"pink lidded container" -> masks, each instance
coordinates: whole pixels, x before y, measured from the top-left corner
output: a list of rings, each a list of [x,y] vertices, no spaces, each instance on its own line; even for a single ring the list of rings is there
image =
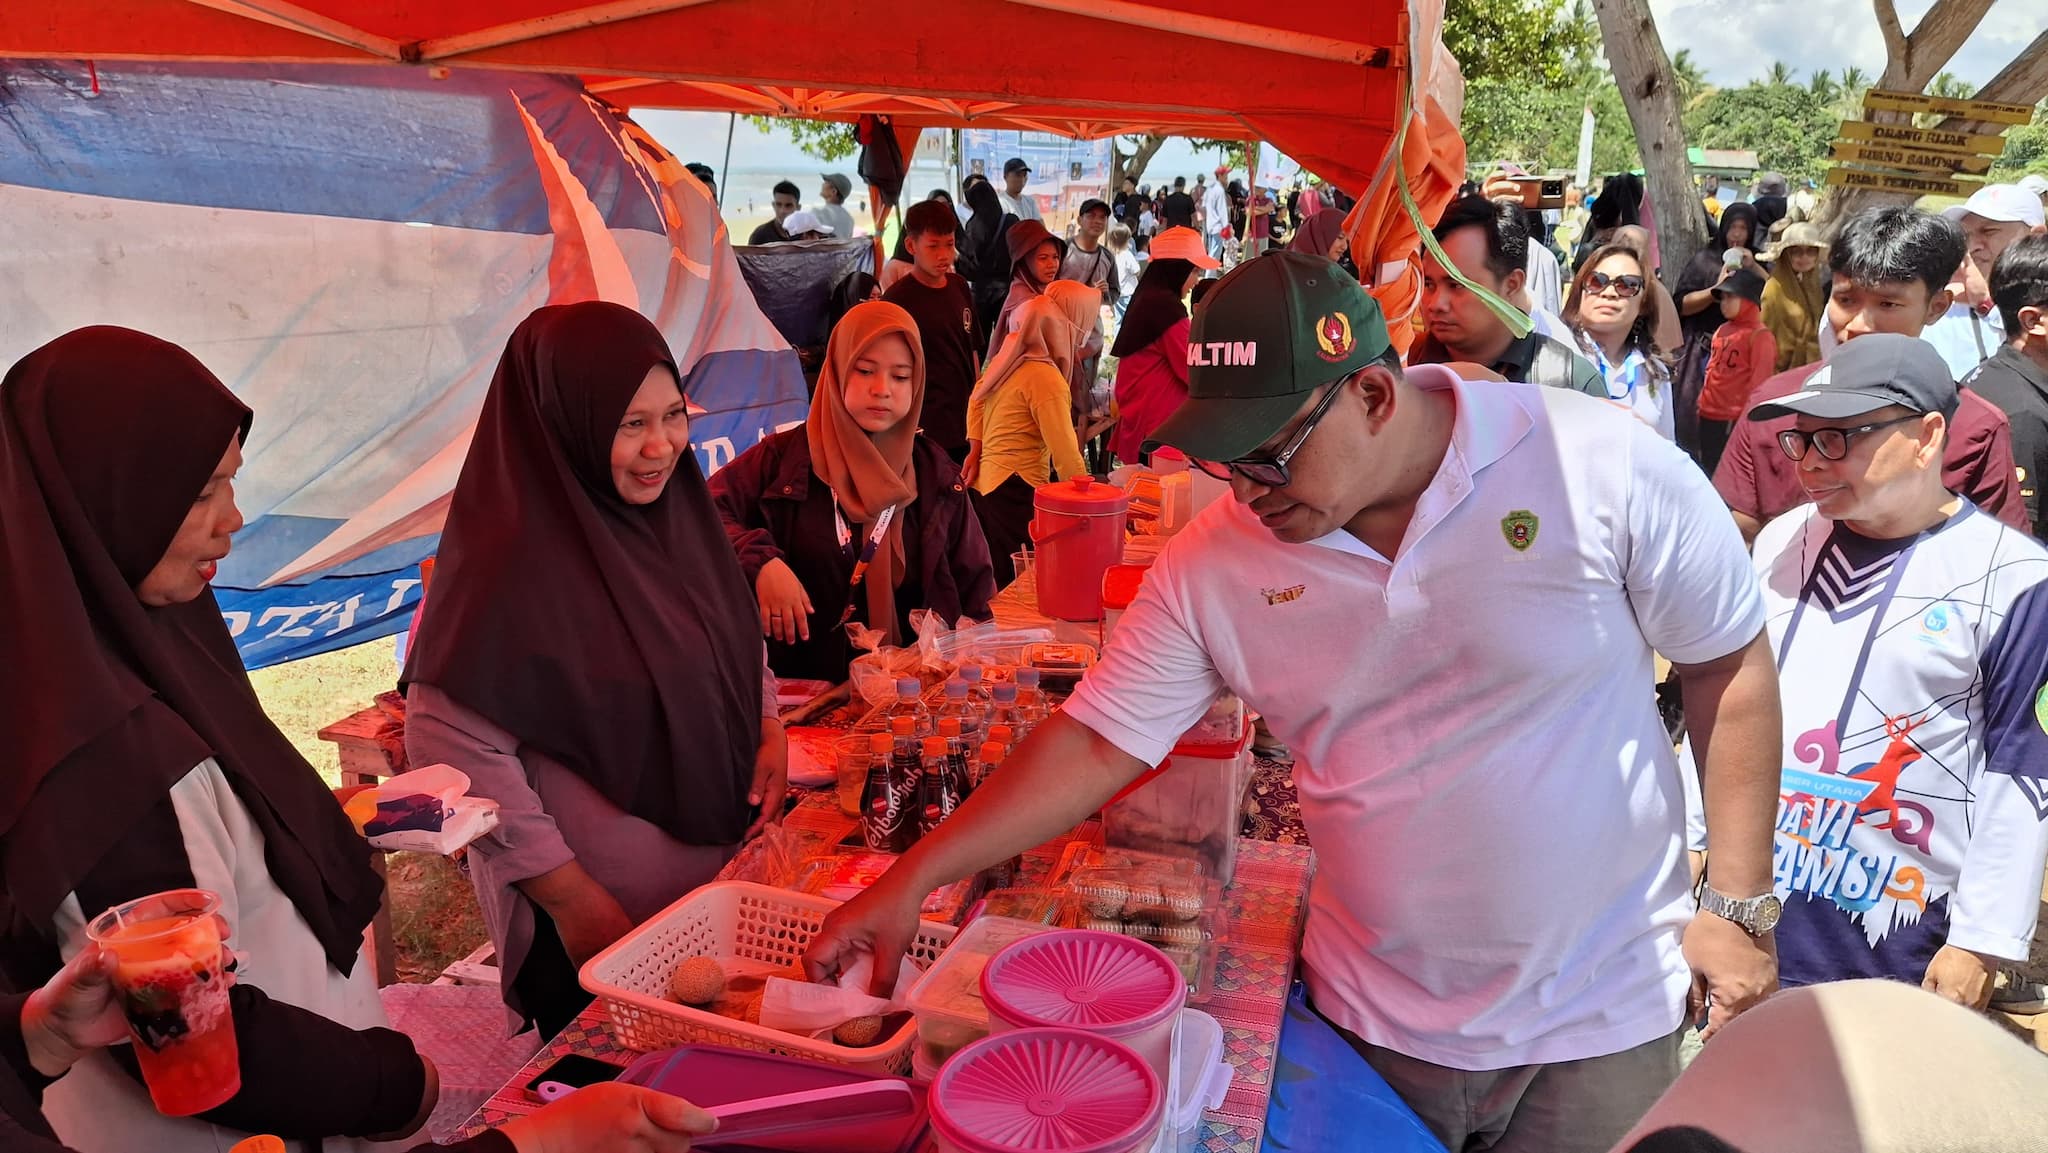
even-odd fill
[[[964,1048],[944,1064],[929,1093],[931,1128],[938,1153],[1144,1153],[1152,1148],[1164,1120],[1165,1098],[1162,1079],[1131,1048],[1099,1035],[1069,1028],[1034,1028],[995,1033]]]
[[[1084,930],[1063,930],[1029,936],[1012,944],[990,960],[981,973],[981,988],[992,1034],[1012,1029],[1075,1028],[1127,1045],[1141,1057],[1163,1083],[1170,1077],[1176,1028],[1187,993],[1187,980],[1171,959],[1153,945],[1132,936]]]

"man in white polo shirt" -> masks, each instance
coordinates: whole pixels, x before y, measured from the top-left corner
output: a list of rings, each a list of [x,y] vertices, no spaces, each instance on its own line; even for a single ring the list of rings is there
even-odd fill
[[[1222,690],[1236,691],[1295,752],[1304,821],[1320,855],[1302,959],[1315,1004],[1452,1148],[1601,1152],[1627,1130],[1677,1073],[1678,1032],[1698,977],[1717,1026],[1776,988],[1770,848],[1780,735],[1776,678],[1762,636],[1764,608],[1741,541],[1698,468],[1629,413],[1591,397],[1526,385],[1463,382],[1441,365],[1401,371],[1377,307],[1352,278],[1322,257],[1278,252],[1226,275],[1195,317],[1188,399],[1156,435],[1230,478],[1235,502],[1217,502],[1166,546],[1102,661],[1074,694],[949,821],[825,924],[808,957],[816,975],[842,969],[863,952],[893,958],[909,942],[923,893],[1070,829],[1166,753]],[[1726,916],[1693,916],[1682,835],[1682,785],[1652,696],[1654,648],[1680,664],[1693,740],[1704,743],[1713,861],[1707,902]]]

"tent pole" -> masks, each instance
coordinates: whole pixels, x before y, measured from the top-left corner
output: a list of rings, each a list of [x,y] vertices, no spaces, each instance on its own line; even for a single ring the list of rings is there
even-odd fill
[[[730,182],[730,161],[736,123],[736,113],[729,113],[728,134],[720,173],[721,178],[717,183],[717,203],[722,212],[724,191]]]

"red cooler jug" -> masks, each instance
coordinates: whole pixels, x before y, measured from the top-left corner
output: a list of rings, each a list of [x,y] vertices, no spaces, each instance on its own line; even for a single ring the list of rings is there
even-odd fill
[[[1034,498],[1035,515],[1029,530],[1038,554],[1034,567],[1039,611],[1047,616],[1070,621],[1097,621],[1101,615],[1101,591],[1104,572],[1122,559],[1129,499],[1119,487],[1083,477],[1037,487]]]

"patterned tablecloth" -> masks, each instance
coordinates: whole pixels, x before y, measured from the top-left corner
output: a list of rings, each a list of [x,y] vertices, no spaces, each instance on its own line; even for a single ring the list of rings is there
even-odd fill
[[[1242,839],[1234,882],[1224,893],[1230,924],[1219,956],[1214,998],[1200,1008],[1218,1020],[1225,1033],[1225,1056],[1236,1072],[1223,1106],[1205,1115],[1200,1147],[1209,1153],[1252,1153],[1260,1147],[1271,1091],[1271,1082],[1314,862],[1308,846]],[[619,1045],[601,1006],[595,1004],[551,1042],[471,1118],[462,1132],[467,1136],[537,1108],[523,1088],[554,1060],[573,1052],[624,1066],[638,1055]],[[791,824],[825,826],[839,816],[829,793],[810,797],[788,817]],[[1027,856],[1026,882],[1046,867],[1073,838],[1099,836],[1099,827],[1092,821],[1072,836]]]

